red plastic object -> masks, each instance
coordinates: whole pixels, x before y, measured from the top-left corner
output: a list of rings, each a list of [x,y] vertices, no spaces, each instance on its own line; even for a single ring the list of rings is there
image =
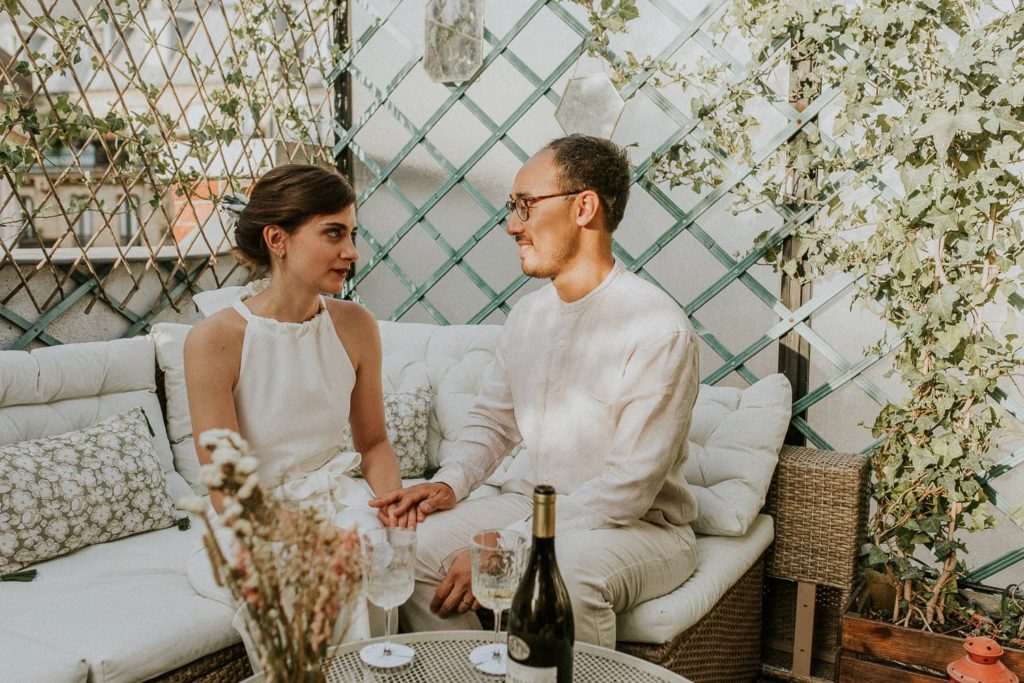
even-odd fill
[[[1019,678],[998,660],[1003,653],[1003,649],[994,639],[983,636],[967,637],[964,647],[968,654],[948,665],[946,669],[952,683],[1019,683]]]

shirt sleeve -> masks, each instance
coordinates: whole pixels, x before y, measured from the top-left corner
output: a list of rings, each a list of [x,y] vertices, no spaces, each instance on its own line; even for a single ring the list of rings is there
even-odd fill
[[[522,440],[515,418],[512,395],[507,372],[507,350],[509,346],[508,337],[513,326],[507,323],[499,338],[493,372],[478,394],[473,407],[469,412],[467,424],[460,431],[458,440],[453,449],[431,481],[444,483],[451,487],[457,500],[461,500],[488,479],[511,449]]]
[[[642,518],[651,508],[671,469],[682,465],[678,458],[689,432],[693,408],[699,385],[698,348],[693,331],[682,329],[644,344],[635,350],[626,363],[617,399],[620,406],[613,443],[602,473],[587,481],[565,496],[559,496],[556,505],[556,532],[621,526]]]

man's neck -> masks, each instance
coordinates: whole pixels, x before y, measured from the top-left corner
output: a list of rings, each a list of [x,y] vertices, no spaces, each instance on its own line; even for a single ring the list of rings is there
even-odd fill
[[[562,272],[551,278],[552,282],[559,297],[564,303],[572,303],[581,299],[600,285],[612,270],[615,264],[613,256],[609,253],[598,257],[582,258]]]

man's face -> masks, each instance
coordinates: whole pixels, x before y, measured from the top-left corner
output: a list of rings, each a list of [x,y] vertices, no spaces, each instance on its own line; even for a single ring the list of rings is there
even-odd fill
[[[576,194],[563,197],[554,197],[534,202],[528,201],[528,219],[523,222],[514,210],[508,214],[506,230],[517,242],[522,271],[528,276],[542,278],[554,278],[565,269],[576,255],[579,248],[579,229],[573,218],[573,205]],[[522,197],[527,199],[557,194],[562,191],[557,181],[558,171],[553,150],[545,149],[530,158],[516,175],[511,194],[513,198]]]

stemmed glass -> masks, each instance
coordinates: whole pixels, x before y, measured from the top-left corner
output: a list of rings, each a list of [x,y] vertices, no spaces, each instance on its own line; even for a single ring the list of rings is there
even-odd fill
[[[526,553],[527,541],[523,535],[508,530],[492,529],[479,532],[473,536],[471,548],[472,558],[472,588],[474,597],[484,606],[493,610],[495,643],[479,646],[471,651],[470,660],[480,672],[495,675],[506,674],[507,646],[500,638],[501,613],[510,606],[521,576]]]
[[[415,531],[402,528],[382,528],[369,531],[360,538],[364,565],[364,585],[369,601],[386,611],[385,642],[367,645],[360,650],[360,657],[363,662],[375,668],[390,669],[406,666],[412,662],[415,650],[407,645],[391,642],[391,619],[394,608],[404,603],[412,594],[414,586],[416,539]]]

